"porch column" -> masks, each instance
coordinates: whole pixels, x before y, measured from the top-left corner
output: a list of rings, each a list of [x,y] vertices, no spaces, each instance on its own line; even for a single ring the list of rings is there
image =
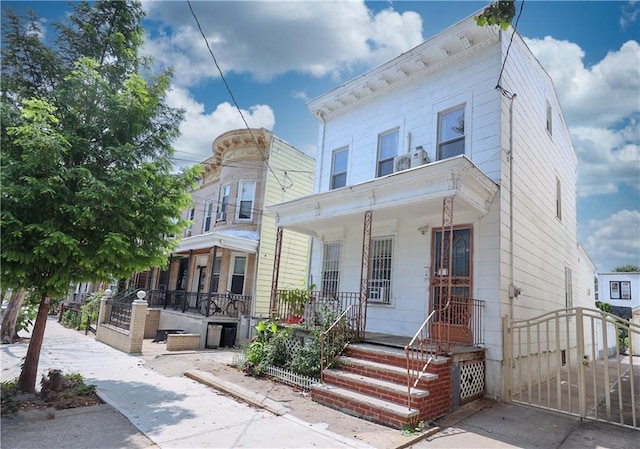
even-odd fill
[[[210,276],[209,294],[210,293],[217,293],[217,289],[216,288],[216,292],[213,292],[214,284],[215,264],[217,256],[217,246],[213,246],[212,251],[212,258]]]
[[[358,317],[358,331],[360,339],[364,337],[366,326],[366,320],[369,286],[369,265],[371,240],[372,212],[370,210],[365,212],[364,219],[361,270],[360,291]]]
[[[277,301],[277,291],[279,271],[280,261],[282,246],[283,228],[278,225],[277,230],[275,248],[271,290],[270,307],[270,315],[273,319],[277,311],[278,306]]]

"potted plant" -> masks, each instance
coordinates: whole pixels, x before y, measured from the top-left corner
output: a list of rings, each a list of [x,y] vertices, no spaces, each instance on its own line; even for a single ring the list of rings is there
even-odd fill
[[[288,310],[289,315],[286,319],[286,324],[301,324],[304,320],[305,305],[312,300],[311,292],[312,286],[311,289],[295,289],[283,290],[280,295],[280,298],[284,303],[289,305]]]

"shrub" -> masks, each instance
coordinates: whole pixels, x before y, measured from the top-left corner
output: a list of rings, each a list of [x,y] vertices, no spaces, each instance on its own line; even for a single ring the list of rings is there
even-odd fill
[[[18,397],[20,393],[17,387],[17,378],[12,380],[7,381],[0,383],[0,409],[2,417],[9,417],[15,415],[19,409],[21,401]]]

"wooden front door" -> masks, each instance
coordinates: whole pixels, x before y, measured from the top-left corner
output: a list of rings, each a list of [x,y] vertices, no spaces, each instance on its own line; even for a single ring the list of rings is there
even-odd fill
[[[441,269],[441,247],[443,242],[441,230],[434,230],[432,246],[433,250],[432,259],[431,293],[430,310],[437,311],[431,326],[431,338],[439,337],[449,342],[460,343],[473,343],[473,336],[471,330],[471,316],[473,308],[471,299],[472,285],[472,227],[454,227],[451,253],[449,250],[449,230],[445,231],[444,240],[444,253],[450,255],[451,274],[446,264]],[[451,275],[451,301],[449,306],[445,308],[448,300],[446,292],[449,281],[449,275]]]

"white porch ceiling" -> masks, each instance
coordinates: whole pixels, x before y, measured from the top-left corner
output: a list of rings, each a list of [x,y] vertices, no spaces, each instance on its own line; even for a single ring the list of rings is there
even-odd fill
[[[453,158],[424,165],[362,183],[304,197],[268,207],[268,212],[276,217],[276,225],[290,230],[313,236],[320,236],[325,230],[362,223],[362,214],[369,210],[373,211],[376,221],[391,218],[413,217],[424,215],[429,211],[434,214],[442,214],[442,200],[447,197],[454,197],[454,211],[469,211],[480,218],[488,213],[490,205],[498,190],[498,186],[463,155]]]

